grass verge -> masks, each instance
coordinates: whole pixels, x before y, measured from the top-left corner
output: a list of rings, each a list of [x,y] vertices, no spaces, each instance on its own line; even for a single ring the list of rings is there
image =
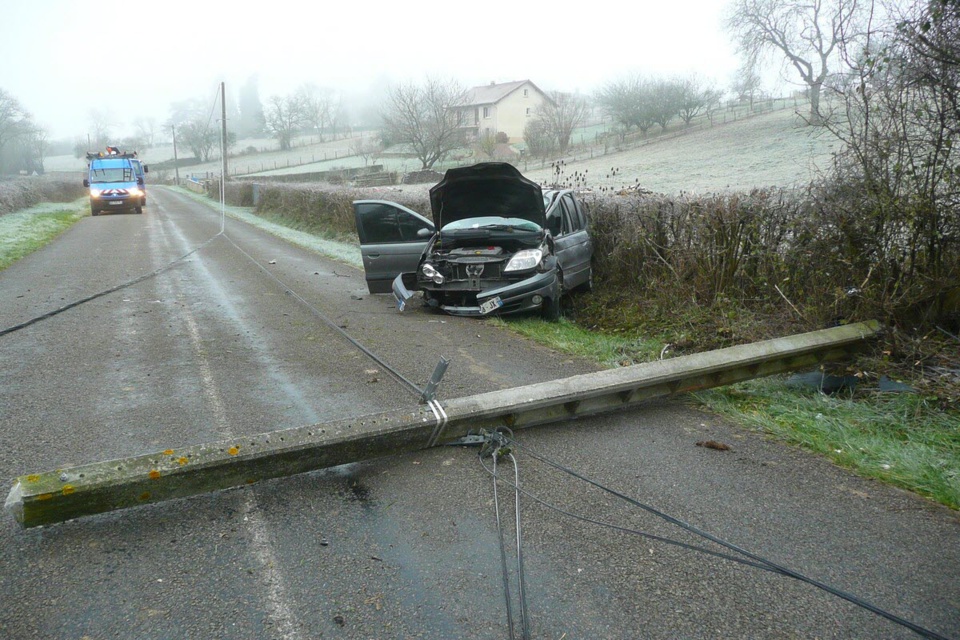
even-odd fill
[[[45,203],[0,217],[0,270],[3,270],[15,262],[46,245],[82,218],[88,213],[86,198],[81,198],[71,203]]]
[[[880,480],[915,492],[955,509],[960,509],[960,416],[940,410],[935,399],[912,393],[857,392],[833,396],[814,391],[788,388],[780,377],[753,381],[698,393],[693,396],[710,410],[746,426],[752,426],[781,440],[824,455],[839,465],[853,470],[860,475]]]
[[[785,376],[775,376],[692,394],[691,399],[703,408],[742,426],[754,428],[777,439],[824,455],[837,464],[858,474],[910,490],[954,509],[960,509],[960,412],[944,408],[937,397],[915,393],[886,393],[859,389],[852,394],[829,396],[812,389],[787,386]],[[639,326],[613,334],[586,329],[567,319],[552,323],[533,318],[508,318],[489,321],[562,352],[592,359],[612,368],[656,359],[669,338],[652,339],[642,336]]]

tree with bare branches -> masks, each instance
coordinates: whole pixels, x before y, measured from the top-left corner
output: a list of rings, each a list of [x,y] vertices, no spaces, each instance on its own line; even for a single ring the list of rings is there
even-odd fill
[[[0,87],[0,151],[2,151],[5,145],[23,135],[27,134],[32,128],[29,114],[15,97]]]
[[[808,90],[810,102],[809,122],[819,124],[821,120],[820,101],[821,91],[839,45],[855,37],[860,8],[858,0],[735,0],[732,12],[727,20],[727,27],[735,39],[741,52],[753,61],[771,53],[781,54],[800,75]]]
[[[317,132],[322,141],[324,132],[332,123],[334,110],[337,106],[336,96],[334,90],[308,83],[303,85],[296,92],[302,108],[304,125]]]
[[[573,130],[582,123],[589,111],[588,103],[584,97],[575,94],[556,92],[550,92],[549,99],[537,107],[535,117],[543,123],[544,129],[555,139],[560,153],[564,154],[569,146]]]
[[[381,115],[384,124],[382,138],[392,143],[408,144],[422,164],[421,170],[429,169],[453,150],[464,144],[464,136],[459,126],[456,106],[462,102],[465,90],[459,83],[453,80],[445,81],[429,77],[423,84],[410,83],[394,87],[389,92],[388,103]]]
[[[298,93],[288,96],[273,96],[269,99],[264,113],[267,128],[278,141],[281,150],[287,150],[291,148],[293,136],[304,125],[304,106],[302,98]]]

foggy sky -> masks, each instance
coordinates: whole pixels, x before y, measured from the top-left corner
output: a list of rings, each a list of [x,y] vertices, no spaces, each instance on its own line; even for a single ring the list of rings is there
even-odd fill
[[[465,86],[529,79],[544,90],[592,92],[605,83],[635,72],[667,75],[697,73],[726,90],[739,63],[733,46],[721,23],[725,2],[714,0],[609,2],[573,2],[583,8],[570,13],[551,3],[493,0],[478,3],[419,1],[319,3],[273,0],[248,10],[248,3],[168,0],[157,2],[102,0],[0,0],[0,86],[17,98],[54,139],[83,136],[89,131],[91,109],[109,110],[120,134],[131,133],[134,118],[168,119],[170,102],[194,98],[213,101],[220,81],[227,82],[228,101],[251,75],[258,74],[261,99],[290,93],[305,82],[340,89],[359,99],[381,93],[385,84],[434,77],[455,79]]]

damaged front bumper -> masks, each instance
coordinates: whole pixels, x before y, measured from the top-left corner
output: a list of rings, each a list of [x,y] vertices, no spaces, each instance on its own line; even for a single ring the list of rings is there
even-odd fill
[[[480,317],[493,314],[505,314],[542,309],[544,300],[553,299],[560,294],[559,283],[556,272],[551,270],[511,284],[481,291],[476,294],[477,306],[446,305],[441,303],[438,308],[451,315],[473,317]],[[397,304],[398,310],[404,311],[408,300],[415,295],[403,284],[402,274],[397,276],[393,282],[392,288]]]

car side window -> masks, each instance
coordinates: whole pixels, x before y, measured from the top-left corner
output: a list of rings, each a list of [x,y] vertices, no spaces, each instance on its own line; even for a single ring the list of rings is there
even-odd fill
[[[366,242],[370,244],[382,244],[396,242],[401,238],[398,223],[398,213],[395,208],[386,204],[376,203],[363,203],[358,209],[360,223],[362,226]]]
[[[432,232],[432,228],[421,220],[409,215],[402,211],[397,211],[397,222],[402,240],[406,241],[425,240],[431,236],[422,236],[417,235],[422,229],[426,229]]]
[[[564,229],[565,233],[571,233],[579,230],[581,227],[579,219],[576,213],[576,208],[572,198],[568,195],[566,195],[561,199],[561,203],[564,214]]]
[[[563,229],[562,210],[559,202],[555,202],[553,207],[548,210],[546,219],[547,227],[551,234],[555,237],[561,235]]]
[[[588,227],[588,220],[586,207],[584,203],[578,200],[575,200],[577,215],[580,221],[580,228],[585,229]]]

